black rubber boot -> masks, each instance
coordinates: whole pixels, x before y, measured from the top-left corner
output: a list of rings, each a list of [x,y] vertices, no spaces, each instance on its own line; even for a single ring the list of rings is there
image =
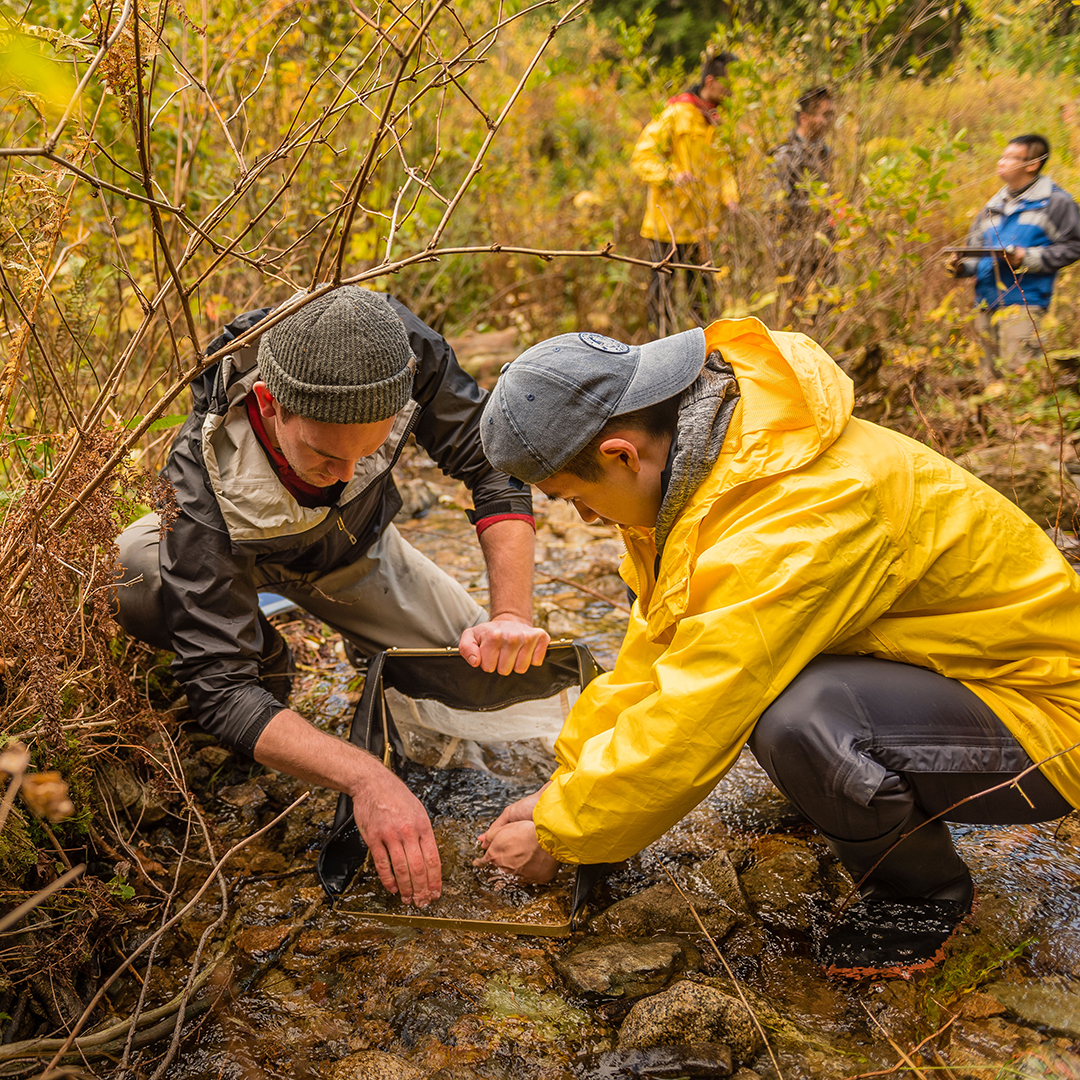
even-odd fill
[[[825,838],[859,887],[861,899],[841,912],[826,928],[816,947],[817,957],[831,975],[855,978],[878,976],[908,977],[914,972],[932,967],[944,957],[945,945],[972,911],[975,892],[970,873],[956,851],[944,821],[937,820],[924,825],[911,835],[907,835],[927,818],[918,810],[904,824],[873,840],[854,842]]]
[[[946,824],[940,819],[924,824],[926,816],[918,808],[903,823],[882,836],[871,840],[852,842],[823,836],[856,883],[862,882],[858,891],[864,899],[885,900],[903,900],[916,899],[956,901],[970,906],[973,890],[970,873],[956,851]]]

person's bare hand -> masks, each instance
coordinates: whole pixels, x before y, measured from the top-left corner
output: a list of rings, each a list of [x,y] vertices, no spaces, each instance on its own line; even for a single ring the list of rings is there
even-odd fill
[[[398,777],[380,764],[377,769],[369,770],[362,787],[353,794],[353,811],[357,826],[371,853],[374,866],[383,885],[390,893],[398,893],[404,903],[424,907],[442,894],[441,861],[428,815],[421,803]]]
[[[958,254],[954,252],[949,254],[945,264],[946,272],[955,277],[960,267],[961,260]]]
[[[1026,249],[1022,247],[1013,247],[1005,252],[1005,258],[1009,265],[1014,269],[1020,267],[1023,262]]]
[[[531,822],[534,810],[541,796],[549,785],[551,781],[532,794],[516,801],[505,808],[486,831],[478,836],[478,842],[486,850],[497,832],[505,826],[516,822],[525,821]]]
[[[494,865],[535,883],[545,883],[551,881],[558,872],[559,862],[539,846],[535,826],[530,819],[508,823],[493,833],[490,829],[486,836],[492,837],[485,845],[484,855],[472,861],[474,866]]]
[[[460,637],[459,652],[467,662],[488,672],[497,672],[504,675],[513,672],[524,673],[532,665],[538,665],[543,662],[550,638],[546,631],[512,614],[497,615],[491,620],[466,629]]]

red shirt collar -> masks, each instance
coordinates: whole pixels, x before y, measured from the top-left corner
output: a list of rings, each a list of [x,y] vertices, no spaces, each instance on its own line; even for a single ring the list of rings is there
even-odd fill
[[[685,91],[668,99],[668,104],[686,103],[694,105],[705,117],[709,122],[715,124],[717,120],[717,115],[716,110],[697,95],[689,91]]]
[[[336,484],[329,488],[316,487],[302,480],[294,471],[280,450],[274,446],[264,426],[255,393],[251,390],[246,397],[246,405],[250,424],[254,433],[267,454],[284,487],[304,505],[309,505],[312,497],[318,498],[321,504],[331,501],[336,494]]]

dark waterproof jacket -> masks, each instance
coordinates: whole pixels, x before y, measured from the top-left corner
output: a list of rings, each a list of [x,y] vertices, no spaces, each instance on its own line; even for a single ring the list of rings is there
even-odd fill
[[[176,654],[173,670],[187,693],[191,712],[201,725],[227,743],[250,754],[270,718],[285,707],[257,683],[265,632],[259,621],[255,568],[267,580],[304,584],[363,557],[403,505],[390,471],[410,434],[445,473],[463,482],[472,493],[475,509],[467,514],[473,522],[501,514],[531,514],[531,494],[512,489],[506,476],[489,465],[480,446],[479,425],[486,393],[460,368],[448,343],[393,298],[389,302],[404,324],[417,362],[412,399],[399,415],[386,444],[375,454],[360,461],[352,479],[341,489],[333,506],[302,507],[282,484],[250,425],[244,400],[259,376],[257,363],[258,339],[224,358],[192,384],[194,407],[174,442],[163,474],[175,488],[178,514],[159,551],[165,624]],[[256,324],[273,309],[265,308],[239,316],[207,349],[212,353]]]

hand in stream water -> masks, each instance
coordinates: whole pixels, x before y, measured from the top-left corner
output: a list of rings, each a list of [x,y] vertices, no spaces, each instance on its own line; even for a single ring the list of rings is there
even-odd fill
[[[421,908],[441,895],[442,883],[440,858],[429,818],[422,804],[400,779],[379,763],[377,768],[372,768],[362,787],[353,794],[353,809],[357,826],[372,855],[373,864],[384,887],[391,893],[399,893],[405,905],[414,902]]]
[[[478,842],[484,850],[484,855],[472,861],[474,866],[495,865],[536,883],[546,883],[554,878],[559,868],[559,863],[539,845],[532,817],[533,811],[547,785],[540,790],[506,807],[492,825],[478,837]]]

